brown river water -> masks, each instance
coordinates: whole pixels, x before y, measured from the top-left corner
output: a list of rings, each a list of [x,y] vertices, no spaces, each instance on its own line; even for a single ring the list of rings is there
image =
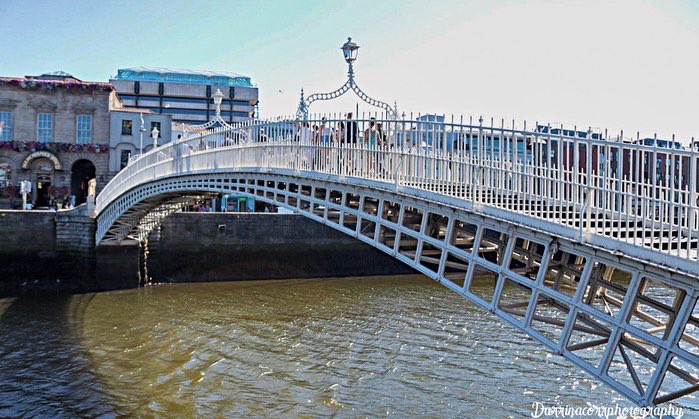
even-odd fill
[[[529,417],[534,401],[552,405],[632,405],[618,394],[597,382],[562,358],[546,351],[538,342],[438,284],[420,275],[391,277],[235,282],[162,285],[139,289],[79,295],[12,299],[0,299],[0,416],[49,417],[103,416],[234,417],[246,416],[305,417],[328,416],[346,417],[396,415],[400,417]]]

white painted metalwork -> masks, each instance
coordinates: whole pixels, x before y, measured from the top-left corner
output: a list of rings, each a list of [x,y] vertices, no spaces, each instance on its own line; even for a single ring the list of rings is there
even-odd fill
[[[342,48],[344,57],[348,65],[348,79],[341,87],[331,92],[323,93],[315,93],[305,98],[303,89],[301,89],[300,100],[299,106],[296,115],[298,119],[307,119],[310,105],[314,102],[320,100],[324,101],[338,98],[351,90],[363,101],[369,105],[383,109],[387,116],[393,117],[397,116],[397,106],[392,107],[387,103],[373,98],[363,92],[356,82],[354,76],[353,63],[356,59],[359,46],[353,42],[351,36]]]
[[[217,126],[227,129],[231,129],[234,128],[221,117],[221,106],[223,97],[223,93],[218,88],[213,97],[215,108],[215,115],[213,119],[203,124],[194,126],[190,126],[186,128],[183,136],[186,137],[188,133],[198,133],[206,131],[213,128]]]
[[[583,242],[599,243],[608,250],[639,255],[642,259],[667,265],[674,270],[697,273],[697,242],[699,238],[698,174],[699,153],[689,150],[666,149],[611,141],[558,135],[522,128],[477,124],[461,120],[436,122],[433,114],[397,120],[364,116],[358,120],[346,120],[336,115],[323,115],[309,120],[306,128],[294,120],[261,121],[242,123],[230,128],[217,128],[153,150],[120,172],[98,197],[97,209],[100,213],[110,201],[130,188],[145,181],[143,168],[163,170],[168,174],[178,173],[178,166],[196,161],[207,167],[264,167],[318,172],[391,183],[399,188],[407,186],[472,204],[476,207],[504,211],[511,217],[530,222],[534,219],[549,222],[556,231],[575,231],[576,237]],[[327,128],[325,138],[321,138],[320,127]],[[311,124],[318,126],[319,131],[312,131]]]
[[[684,396],[694,397],[699,385],[699,317],[697,306],[699,270],[698,152],[617,142],[572,130],[570,135],[553,134],[551,126],[520,126],[433,115],[416,115],[395,119],[390,115],[363,115],[353,121],[329,114],[310,117],[303,123],[292,118],[241,123],[229,128],[216,128],[152,150],[118,173],[97,198],[97,242],[117,242],[128,237],[140,240],[170,212],[202,194],[235,192],[289,209],[371,244],[441,283],[522,330],[640,405],[652,405]]]

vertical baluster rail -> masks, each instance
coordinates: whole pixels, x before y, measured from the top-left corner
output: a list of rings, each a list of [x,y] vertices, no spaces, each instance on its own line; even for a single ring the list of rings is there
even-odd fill
[[[313,115],[304,121],[286,118],[250,121],[187,134],[180,140],[167,143],[134,159],[97,196],[97,213],[103,211],[108,204],[135,186],[162,176],[228,166],[294,170],[298,174],[306,171],[361,178],[388,183],[397,190],[405,186],[470,201],[478,207],[493,207],[576,228],[581,232],[609,237],[683,258],[696,260],[699,235],[699,182],[697,170],[699,151],[644,145],[637,135],[636,143],[623,143],[623,131],[617,141],[601,136],[537,123],[533,126],[490,122],[428,114],[392,116],[372,114],[356,114],[357,138],[352,142],[349,121],[340,114]],[[370,128],[372,115],[384,128],[375,145],[367,139],[364,131]],[[316,125],[324,129],[318,133],[312,129]]]

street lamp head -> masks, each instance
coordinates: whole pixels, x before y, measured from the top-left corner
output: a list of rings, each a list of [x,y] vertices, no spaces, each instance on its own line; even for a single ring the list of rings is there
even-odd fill
[[[154,141],[157,141],[159,135],[159,131],[157,127],[158,126],[154,126],[152,131],[151,134],[152,137]]]
[[[221,89],[217,89],[217,90],[213,96],[214,103],[217,108],[220,107],[224,95],[223,94],[220,90]]]
[[[221,105],[222,103],[223,95],[219,88],[217,90],[213,96],[214,103],[215,107],[216,117],[220,118]]]
[[[352,38],[348,36],[348,41],[341,47],[345,60],[349,64],[356,60],[359,47],[356,43],[352,42]]]

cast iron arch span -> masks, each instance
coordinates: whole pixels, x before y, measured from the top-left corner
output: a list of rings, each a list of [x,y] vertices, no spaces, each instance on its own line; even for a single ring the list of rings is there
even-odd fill
[[[142,239],[165,217],[190,201],[211,193],[235,193],[287,208],[357,238],[398,259],[517,327],[640,405],[654,405],[696,392],[698,364],[696,352],[699,342],[692,330],[699,326],[696,306],[697,300],[693,279],[679,274],[668,275],[667,271],[541,231],[418,197],[408,197],[389,187],[370,187],[336,179],[284,174],[240,171],[232,173],[218,172],[167,177],[136,187],[117,199],[99,214],[97,235],[100,241],[117,241],[127,237]],[[140,212],[125,224],[117,221],[135,210]],[[649,292],[658,286],[663,288],[662,296]]]

